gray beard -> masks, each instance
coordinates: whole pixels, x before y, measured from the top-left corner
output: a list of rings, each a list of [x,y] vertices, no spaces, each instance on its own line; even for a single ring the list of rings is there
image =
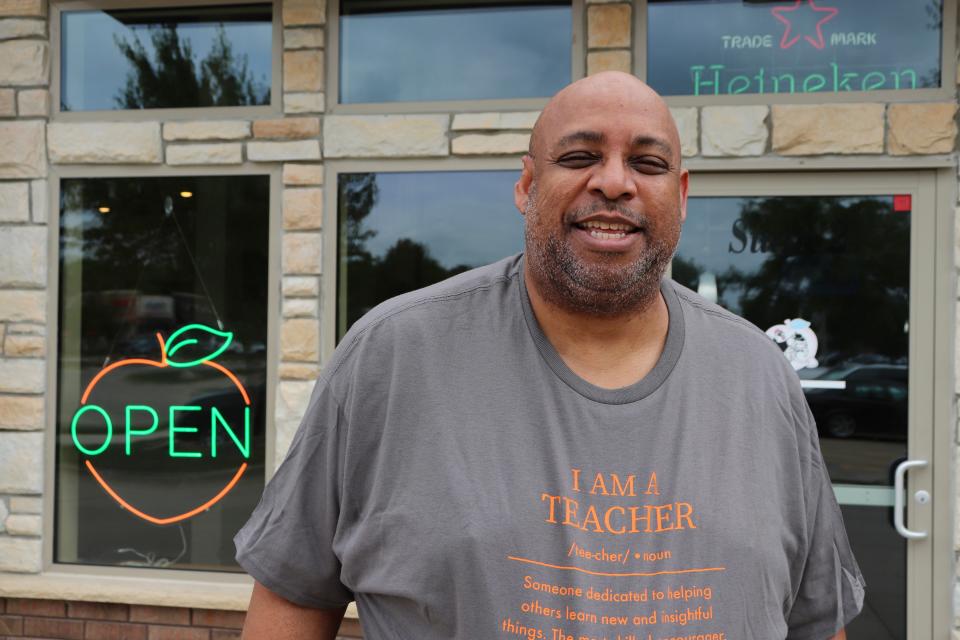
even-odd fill
[[[525,262],[541,296],[549,303],[571,312],[601,317],[609,317],[641,312],[650,307],[657,300],[661,280],[674,254],[677,241],[655,241],[647,235],[647,247],[638,260],[627,266],[615,265],[615,256],[610,255],[607,262],[601,254],[598,263],[586,264],[579,259],[561,237],[551,236],[545,241],[536,241],[530,234],[531,221],[535,221],[539,215],[533,203],[534,193],[532,189],[527,204],[525,230]],[[591,210],[580,210],[569,213],[567,222],[588,215],[595,210],[619,210],[615,205],[605,205]],[[621,208],[620,213],[627,215],[641,228],[648,229],[647,220]]]

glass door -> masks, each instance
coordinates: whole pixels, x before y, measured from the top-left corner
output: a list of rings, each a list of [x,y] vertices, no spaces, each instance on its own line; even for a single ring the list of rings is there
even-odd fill
[[[672,278],[703,296],[754,323],[776,343],[797,372],[818,426],[821,446],[854,550],[868,586],[863,613],[846,629],[851,640],[899,640],[922,636],[907,631],[929,621],[930,557],[929,535],[908,539],[909,529],[930,532],[929,494],[917,493],[930,473],[929,465],[901,471],[906,482],[903,526],[897,531],[896,468],[908,460],[929,462],[932,425],[932,286],[922,278],[933,269],[934,200],[931,177],[920,174],[868,175],[863,174],[793,175],[760,174],[751,176],[693,176],[687,219],[672,267]]]

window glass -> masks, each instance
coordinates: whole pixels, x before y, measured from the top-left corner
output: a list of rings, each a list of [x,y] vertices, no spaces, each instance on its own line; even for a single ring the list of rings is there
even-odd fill
[[[791,2],[753,2],[745,0],[650,0],[648,7],[647,55],[647,81],[663,95],[795,94],[804,93],[841,93],[850,91],[901,90],[940,87],[943,0],[807,0]]]
[[[341,173],[338,180],[338,198],[340,229],[339,264],[339,290],[340,310],[338,324],[340,337],[362,315],[387,298],[428,285],[469,269],[493,262],[523,250],[523,220],[512,201],[513,185],[518,177],[516,171],[410,172],[408,173]]]
[[[341,4],[340,31],[340,101],[344,103],[549,97],[570,81],[572,26],[570,2],[531,0],[509,3],[498,0],[430,3],[401,0],[343,0]]]
[[[266,378],[269,176],[61,179],[56,520],[56,562],[186,569],[236,570],[232,539],[257,504],[263,488]]]
[[[775,341],[797,370],[819,429],[825,460],[834,483],[883,484],[888,482],[889,462],[906,455],[908,397],[910,195],[838,197],[692,197],[672,273],[675,280],[757,325]]]
[[[272,52],[272,8],[270,4],[201,7],[76,11],[64,11],[61,15],[61,42],[60,63],[62,111],[265,105],[270,103]]]

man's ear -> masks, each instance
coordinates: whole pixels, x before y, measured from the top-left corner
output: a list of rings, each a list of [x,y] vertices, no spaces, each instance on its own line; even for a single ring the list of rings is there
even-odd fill
[[[522,157],[522,169],[520,177],[515,184],[514,191],[514,197],[515,205],[521,214],[525,214],[530,188],[533,178],[533,159],[528,153]]]
[[[682,224],[685,221],[687,213],[688,190],[689,186],[689,171],[686,169],[682,169],[680,176],[680,219]]]

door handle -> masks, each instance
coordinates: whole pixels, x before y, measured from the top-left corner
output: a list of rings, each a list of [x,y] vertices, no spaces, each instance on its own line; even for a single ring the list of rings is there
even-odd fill
[[[926,538],[929,533],[913,531],[907,528],[904,523],[904,513],[905,503],[904,496],[905,488],[904,478],[907,471],[912,468],[926,467],[928,464],[927,460],[905,460],[896,467],[894,479],[894,523],[896,530],[903,538],[910,539],[919,539]]]

